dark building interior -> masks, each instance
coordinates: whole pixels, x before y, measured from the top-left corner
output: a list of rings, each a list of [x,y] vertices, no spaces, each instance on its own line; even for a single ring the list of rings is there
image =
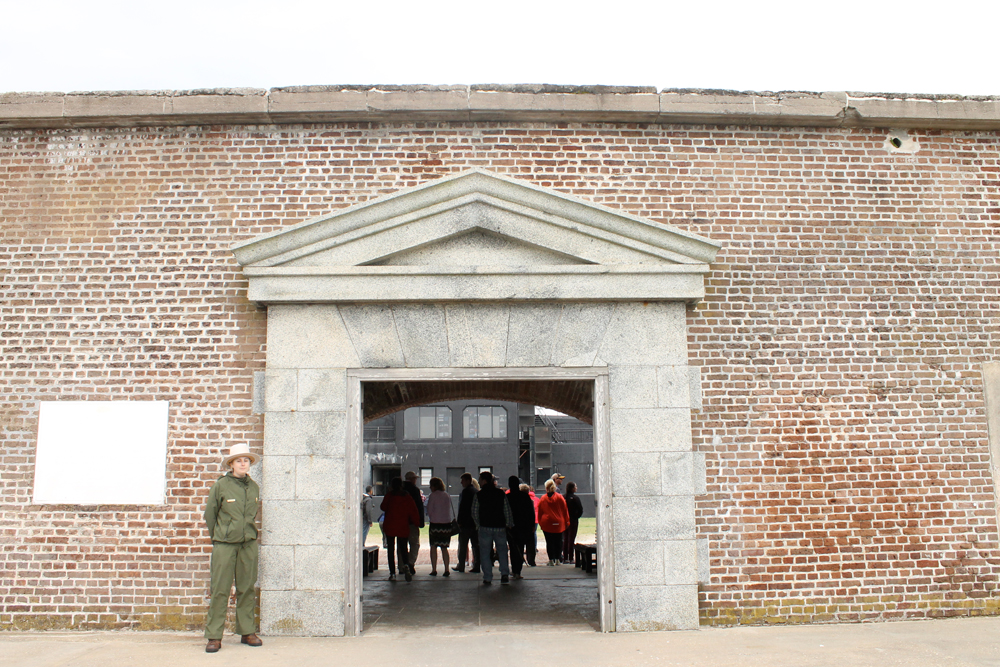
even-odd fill
[[[373,485],[375,496],[381,496],[390,480],[411,470],[417,474],[419,487],[428,495],[430,477],[441,477],[451,495],[456,497],[461,490],[459,479],[462,473],[469,472],[476,476],[485,469],[493,472],[504,487],[509,476],[515,475],[539,492],[543,492],[545,480],[557,472],[576,484],[583,504],[585,518],[594,516],[593,489],[593,427],[576,418],[549,410],[537,410],[535,405],[506,401],[472,399],[440,402],[406,408],[368,421],[364,427],[364,486]]]

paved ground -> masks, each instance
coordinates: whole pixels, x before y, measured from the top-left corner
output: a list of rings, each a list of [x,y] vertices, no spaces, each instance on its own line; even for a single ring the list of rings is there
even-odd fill
[[[697,667],[1000,667],[1000,617],[881,623],[771,627],[711,628],[684,632],[602,634],[598,632],[596,578],[570,566],[525,568],[525,579],[502,587],[497,574],[491,587],[481,587],[479,575],[428,576],[429,565],[419,562],[414,582],[388,582],[384,562],[381,571],[364,581],[364,634],[355,638],[264,638],[263,648],[241,646],[238,636],[226,636],[221,653],[206,655],[201,633],[147,633],[125,632],[71,633],[0,633],[0,667],[126,667],[130,665],[176,667],[211,665],[321,667],[401,664],[407,667],[510,664],[525,667],[687,666]]]
[[[715,629],[667,633],[600,634],[591,630],[524,626],[443,628],[398,628],[351,638],[265,638],[263,648],[240,646],[238,637],[227,637],[220,654],[204,654],[204,640],[195,633],[0,633],[0,663],[5,667],[114,667],[136,665],[179,667],[210,665],[288,665],[303,667],[405,664],[409,667],[491,664],[595,666],[640,666],[839,667],[995,667],[1000,664],[1000,617],[913,622]]]
[[[412,582],[406,582],[400,575],[395,582],[388,581],[386,566],[364,579],[362,607],[365,632],[382,633],[400,628],[421,629],[445,628],[464,631],[487,627],[521,626],[528,625],[553,629],[562,628],[574,631],[599,631],[599,604],[596,574],[587,574],[571,565],[527,567],[522,570],[523,580],[511,580],[510,585],[501,585],[499,572],[494,568],[493,585],[482,586],[482,574],[453,573],[447,578],[442,577],[440,564],[437,577],[429,577],[430,566],[417,562],[417,573]]]

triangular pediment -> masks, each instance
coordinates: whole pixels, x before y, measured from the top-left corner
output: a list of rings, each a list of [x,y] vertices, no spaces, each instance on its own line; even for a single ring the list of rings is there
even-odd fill
[[[429,243],[412,247],[386,255],[367,264],[373,266],[460,266],[477,265],[500,266],[504,265],[517,266],[586,264],[593,263],[543,247],[528,243],[484,229],[477,227],[451,237],[438,238]]]
[[[507,298],[521,298],[520,285],[526,275],[569,285],[565,275],[591,276],[582,285],[599,273],[642,274],[647,282],[653,274],[703,274],[720,246],[705,238],[545,189],[477,169],[428,183],[340,211],[237,245],[233,250],[251,281],[251,299],[256,283],[283,286],[274,297],[299,301],[287,287],[298,276],[322,277],[329,286],[335,276],[351,276],[338,285],[356,284],[367,276],[384,285],[391,281],[384,277],[410,275],[411,284],[441,282],[446,274],[453,282],[467,276],[460,290],[458,284],[441,292],[473,298],[489,298],[493,285],[507,285],[500,291]],[[561,290],[541,290],[537,294],[559,295]],[[604,294],[591,283],[590,292]],[[346,297],[338,290],[336,300]]]

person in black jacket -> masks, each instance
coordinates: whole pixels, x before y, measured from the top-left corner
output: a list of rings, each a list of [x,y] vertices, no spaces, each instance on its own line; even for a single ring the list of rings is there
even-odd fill
[[[512,514],[514,526],[507,533],[513,579],[522,579],[521,573],[525,560],[525,549],[529,551],[529,563],[534,560],[534,548],[533,533],[535,529],[534,503],[528,494],[520,489],[520,479],[516,476],[510,476],[508,482],[510,491],[506,495]]]
[[[491,550],[495,545],[501,576],[501,584],[509,584],[509,566],[507,540],[507,530],[514,527],[513,520],[509,504],[505,493],[495,485],[495,480],[491,472],[485,471],[480,474],[480,489],[473,502],[472,515],[479,531],[480,564],[483,576],[483,585],[492,585],[492,563],[490,555]]]
[[[464,572],[469,559],[469,547],[470,541],[472,546],[471,573],[480,573],[478,533],[475,522],[472,516],[472,507],[476,492],[473,483],[473,478],[470,473],[466,472],[461,475],[460,481],[463,488],[460,494],[459,507],[457,518],[460,528],[458,539],[458,553],[456,566],[451,569],[457,572]]]
[[[579,520],[583,513],[583,509],[582,502],[576,494],[577,486],[574,482],[567,482],[565,499],[570,518],[570,522],[564,534],[563,552],[562,559],[562,563],[573,563],[575,552],[575,540],[578,532],[579,524]]]
[[[420,529],[424,527],[425,523],[425,508],[422,495],[416,484],[417,474],[412,471],[408,471],[405,475],[405,481],[403,485],[403,490],[409,494],[413,499],[417,507],[419,518],[419,525],[410,525],[409,552],[409,565],[411,574],[415,574],[415,565],[417,558],[420,545]]]

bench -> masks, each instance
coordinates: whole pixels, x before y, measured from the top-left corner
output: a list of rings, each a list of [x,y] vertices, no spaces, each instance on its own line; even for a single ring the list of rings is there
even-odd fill
[[[367,576],[378,569],[378,560],[379,546],[366,546],[363,550],[362,558],[363,576]]]
[[[575,567],[581,568],[588,573],[595,573],[597,564],[597,547],[593,544],[584,544],[576,543],[574,546],[574,553]]]

